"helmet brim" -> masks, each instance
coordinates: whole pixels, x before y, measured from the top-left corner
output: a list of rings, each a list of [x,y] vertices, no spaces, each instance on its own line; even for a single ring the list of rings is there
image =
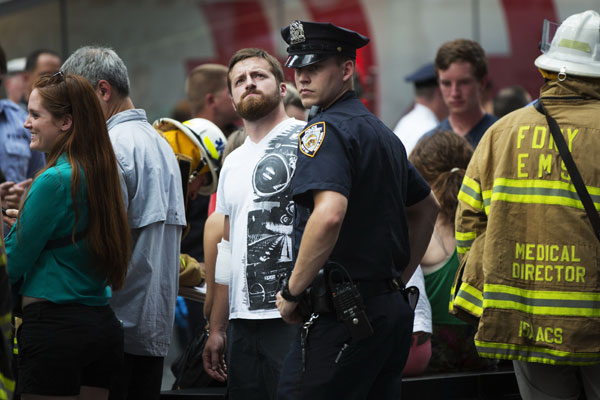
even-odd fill
[[[576,63],[569,61],[557,59],[542,53],[534,62],[535,66],[541,69],[559,73],[563,67],[565,67],[567,76],[570,75],[585,77],[598,78],[600,77],[600,63],[588,64]]]

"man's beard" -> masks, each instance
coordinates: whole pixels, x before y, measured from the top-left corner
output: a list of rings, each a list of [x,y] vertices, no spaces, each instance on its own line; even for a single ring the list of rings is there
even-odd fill
[[[281,98],[277,92],[271,95],[269,95],[259,91],[251,91],[245,93],[241,100],[236,105],[236,109],[239,115],[244,119],[250,121],[255,121],[260,119],[272,112],[281,102]],[[244,97],[250,93],[256,93],[260,95],[259,97],[254,96],[249,98]]]

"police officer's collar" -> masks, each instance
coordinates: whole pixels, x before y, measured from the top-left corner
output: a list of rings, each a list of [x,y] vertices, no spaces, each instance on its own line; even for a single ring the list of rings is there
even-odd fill
[[[319,111],[324,111],[331,108],[335,105],[342,101],[344,101],[353,98],[357,98],[356,93],[354,90],[348,90],[336,100],[327,107],[322,107]]]

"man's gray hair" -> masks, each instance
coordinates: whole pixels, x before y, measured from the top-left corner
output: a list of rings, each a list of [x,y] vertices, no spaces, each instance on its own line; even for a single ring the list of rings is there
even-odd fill
[[[130,84],[126,67],[123,61],[111,48],[91,46],[86,46],[78,49],[66,60],[62,66],[61,70],[66,73],[81,75],[89,81],[94,88],[97,88],[99,80],[105,80],[123,97],[129,96],[130,88]]]

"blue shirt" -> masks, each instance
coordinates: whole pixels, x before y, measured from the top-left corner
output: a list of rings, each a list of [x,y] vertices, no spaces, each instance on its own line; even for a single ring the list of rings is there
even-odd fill
[[[7,99],[2,99],[0,102],[0,169],[4,174],[7,181],[12,181],[17,183],[34,176],[36,172],[42,169],[45,164],[45,158],[44,154],[39,152],[30,150],[31,135],[29,131],[23,127],[27,114],[18,105]]]
[[[92,306],[106,305],[112,293],[104,277],[95,270],[95,261],[84,240],[65,246],[49,250],[44,249],[49,240],[60,239],[71,235],[75,220],[75,215],[71,192],[71,166],[63,154],[58,160],[55,166],[46,170],[34,180],[29,191],[18,221],[13,227],[6,238],[6,249],[10,282],[14,284],[23,276],[24,280],[20,293],[32,297],[43,298],[55,303],[79,303]],[[88,210],[85,178],[82,173],[77,204],[79,213],[78,232],[84,230],[88,223]]]
[[[486,113],[474,127],[464,136],[475,149],[479,142],[489,127],[495,123],[498,119],[496,116]],[[430,135],[434,132],[438,130],[443,130],[454,131],[450,124],[449,119],[446,119],[441,122],[434,128],[423,135],[423,137]]]
[[[348,199],[348,206],[338,239],[329,259],[344,265],[354,280],[379,280],[399,277],[410,260],[410,249],[405,208],[422,200],[431,192],[429,186],[408,160],[400,139],[365,107],[351,90],[345,94],[333,105],[310,120],[300,136],[297,168],[292,181],[292,192],[296,207],[293,238],[296,258],[303,232],[313,206],[313,190],[328,190],[340,193]]]

